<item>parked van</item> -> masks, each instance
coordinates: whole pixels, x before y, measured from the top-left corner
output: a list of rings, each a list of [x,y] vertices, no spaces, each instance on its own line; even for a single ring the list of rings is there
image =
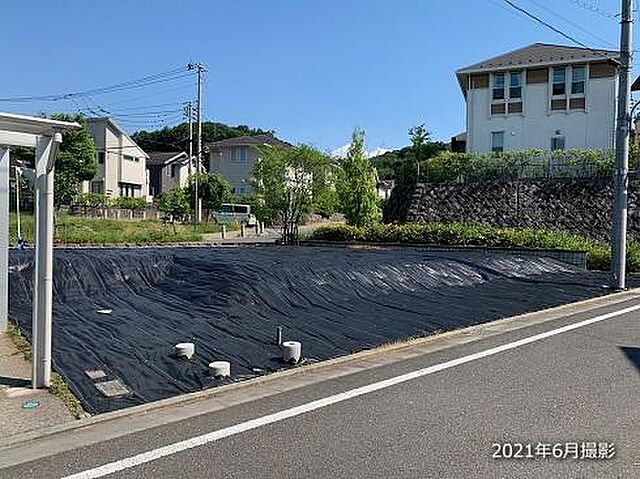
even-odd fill
[[[214,219],[217,224],[230,224],[237,223],[241,224],[243,223],[249,226],[255,226],[257,223],[256,217],[251,213],[251,206],[246,204],[237,204],[223,203],[219,211],[214,214]]]

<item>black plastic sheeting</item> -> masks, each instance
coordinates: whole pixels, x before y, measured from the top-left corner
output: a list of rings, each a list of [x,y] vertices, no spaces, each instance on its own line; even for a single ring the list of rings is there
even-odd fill
[[[230,360],[233,381],[283,368],[278,347],[274,343],[276,325],[284,327],[284,339],[300,340],[307,360],[322,360],[410,337],[458,328],[603,294],[606,275],[586,272],[552,259],[479,252],[431,252],[415,250],[364,250],[312,247],[244,247],[236,248],[58,249],[54,255],[54,367],[63,375],[90,414],[104,412],[219,385],[224,382],[207,377],[207,364],[214,360]],[[10,313],[30,338],[33,265],[31,252],[12,251],[10,258]],[[132,392],[121,398],[104,398],[84,371],[103,369],[110,379],[120,379]],[[173,344],[186,341],[195,342],[196,354],[190,362],[172,357]],[[111,315],[96,312],[111,308]]]

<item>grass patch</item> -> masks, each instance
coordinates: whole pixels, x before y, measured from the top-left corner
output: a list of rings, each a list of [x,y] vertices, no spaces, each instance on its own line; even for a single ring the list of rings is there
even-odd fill
[[[48,392],[62,401],[76,419],[79,419],[87,415],[78,399],[75,397],[62,377],[56,372],[52,370],[51,383]],[[7,329],[7,333],[9,337],[13,342],[19,351],[27,361],[31,361],[32,357],[32,350],[31,345],[20,331],[17,325],[13,320],[9,320]]]
[[[156,220],[123,220],[88,218],[58,214],[54,238],[55,243],[60,244],[91,245],[114,244],[130,244],[141,245],[159,243],[197,242],[202,240],[202,234],[221,232],[221,226],[211,223],[204,223],[196,225],[188,224],[178,224],[172,225]],[[21,215],[22,234],[31,246],[34,241],[34,215]],[[16,244],[17,238],[17,218],[15,214],[10,214],[10,244]]]
[[[23,336],[16,323],[10,319],[8,323],[6,332],[10,339],[11,339],[18,350],[23,356],[27,361],[31,361],[32,355],[31,346],[27,339]]]
[[[413,223],[401,225],[378,225],[366,228],[361,228],[345,225],[334,225],[319,227],[308,238],[312,240],[347,242],[396,243],[419,244],[446,246],[472,246],[506,248],[549,249],[587,251],[587,268],[594,270],[609,270],[611,259],[610,245],[606,243],[587,239],[581,236],[547,230],[511,228],[498,228],[487,226],[456,223]],[[627,252],[627,267],[629,272],[640,272],[640,243],[630,241]]]

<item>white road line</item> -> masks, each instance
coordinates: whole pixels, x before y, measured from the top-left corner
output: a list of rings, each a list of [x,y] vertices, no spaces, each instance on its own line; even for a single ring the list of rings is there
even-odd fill
[[[552,330],[541,333],[493,348],[408,373],[317,400],[292,408],[251,420],[149,451],[62,478],[63,479],[90,479],[102,477],[190,449],[210,443],[257,428],[329,406],[425,376],[457,366],[490,356],[570,331],[628,313],[640,310],[640,305],[636,305]]]

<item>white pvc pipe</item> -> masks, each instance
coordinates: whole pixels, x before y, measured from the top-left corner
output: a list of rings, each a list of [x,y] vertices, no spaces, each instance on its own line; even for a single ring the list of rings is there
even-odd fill
[[[230,363],[226,361],[215,361],[210,363],[209,362],[209,367],[210,375],[217,378],[220,377],[230,377]]]
[[[57,151],[57,146],[61,138],[39,137],[36,148],[36,251],[33,319],[33,371],[32,386],[36,388],[49,387],[51,375],[52,308],[53,284],[53,258],[54,178],[53,159]]]
[[[296,341],[286,341],[282,343],[283,359],[285,362],[292,363],[296,363],[300,361],[301,355],[301,343]]]
[[[10,155],[9,148],[4,146],[0,146],[0,332],[5,331],[7,326],[8,314],[8,274],[9,222],[9,171]]]
[[[195,353],[195,347],[194,343],[179,343],[174,346],[175,355],[181,358],[191,359]]]

